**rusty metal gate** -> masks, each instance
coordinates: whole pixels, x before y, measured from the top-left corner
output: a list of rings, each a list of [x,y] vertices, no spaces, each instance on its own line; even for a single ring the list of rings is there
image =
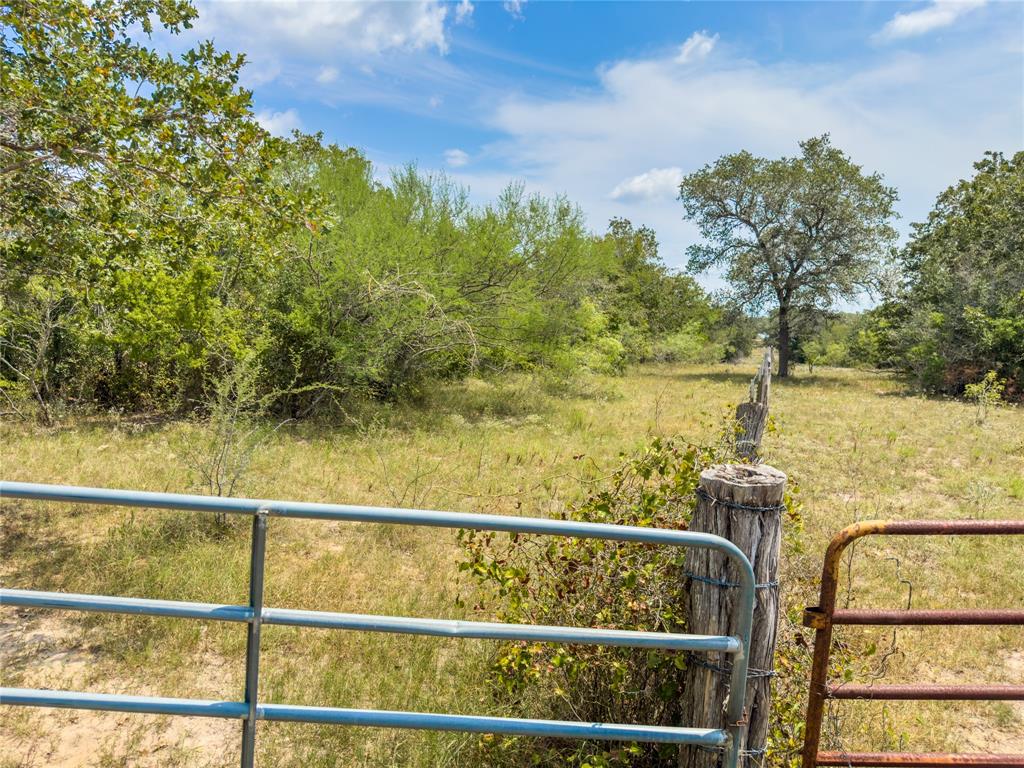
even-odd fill
[[[835,608],[841,556],[846,548],[857,539],[870,535],[1024,535],[1024,520],[994,521],[971,520],[949,521],[866,521],[844,528],[832,540],[825,554],[819,605],[804,610],[803,624],[816,630],[802,762],[803,768],[819,766],[903,766],[931,767],[965,765],[981,768],[1005,768],[1009,766],[1024,766],[1024,754],[871,753],[818,752],[825,700],[935,700],[958,701],[969,700],[1024,701],[1024,685],[945,685],[899,684],[887,685],[829,684],[828,678],[833,626],[838,625],[914,626],[1024,625],[1024,610],[999,609],[979,610],[839,610]]]

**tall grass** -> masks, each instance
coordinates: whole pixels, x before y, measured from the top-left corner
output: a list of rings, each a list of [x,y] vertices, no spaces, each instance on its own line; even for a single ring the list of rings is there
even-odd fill
[[[547,515],[560,511],[618,464],[618,455],[657,433],[708,442],[745,389],[754,366],[650,365],[618,378],[594,377],[586,391],[549,393],[532,378],[474,381],[435,389],[420,406],[365,405],[341,425],[291,424],[270,438],[235,492],[258,497],[429,507],[492,513]],[[871,517],[1020,517],[1024,456],[1024,412],[1000,408],[980,426],[967,403],[902,396],[897,383],[882,375],[816,367],[815,374],[780,382],[773,388],[775,432],[766,438],[767,459],[801,488],[805,533],[788,541],[783,564],[787,615],[795,620],[803,604],[812,604],[824,545],[833,532],[851,521]],[[8,501],[3,501],[0,576],[5,586],[237,603],[246,600],[248,525],[241,518],[221,527],[201,515]],[[238,626],[137,618],[2,610],[3,683],[182,696],[241,698],[244,633]],[[272,519],[268,545],[267,604],[281,607],[458,618],[469,614],[471,587],[458,579],[453,531]],[[261,691],[268,700],[307,704],[463,712],[493,712],[495,705],[482,681],[493,645],[483,642],[266,627]],[[185,424],[96,417],[45,429],[16,422],[0,426],[0,467],[8,479],[175,491],[190,491],[190,474],[177,455]],[[7,765],[232,765],[237,747],[237,725],[132,716],[7,710],[0,724],[0,751]],[[1022,547],[1012,541],[878,539],[856,546],[850,604],[901,608],[913,583],[913,607],[1019,605],[1024,599]],[[887,680],[1013,680],[1024,637],[1020,629],[901,630],[892,655],[889,632],[845,630],[855,673],[868,680],[883,658]],[[475,736],[264,723],[258,740],[262,764],[288,766],[470,766]],[[984,732],[984,744],[1012,747],[1024,724],[1021,710],[1002,705],[844,705],[843,747],[852,748],[959,749]],[[791,643],[799,630],[786,624],[783,641]],[[77,745],[88,754],[71,761]]]

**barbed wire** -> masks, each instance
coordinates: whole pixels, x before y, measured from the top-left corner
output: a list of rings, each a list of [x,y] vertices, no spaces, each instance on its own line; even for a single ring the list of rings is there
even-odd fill
[[[703,583],[724,588],[739,588],[744,586],[740,583],[698,575],[688,571],[684,571],[684,575],[693,580]],[[767,582],[754,584],[755,589],[770,589],[779,587],[779,582],[775,580]]]
[[[732,672],[732,664],[715,664],[710,662],[696,654],[688,652],[686,653],[687,662],[709,670],[725,677],[730,677]],[[777,673],[773,670],[767,670],[752,668],[748,668],[747,679],[770,678],[776,676]]]
[[[763,513],[769,512],[773,513],[777,513],[785,511],[786,507],[784,503],[774,505],[762,506],[756,506],[744,504],[735,501],[718,499],[710,495],[707,491],[700,487],[698,487],[695,492],[698,497],[712,504],[727,507],[733,509],[738,509],[752,512]]]

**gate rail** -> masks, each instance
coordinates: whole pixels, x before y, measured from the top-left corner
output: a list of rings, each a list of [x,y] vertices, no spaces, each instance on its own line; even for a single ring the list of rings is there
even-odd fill
[[[853,524],[836,534],[825,553],[819,605],[804,609],[803,624],[816,630],[802,761],[803,768],[819,766],[913,766],[920,768],[965,765],[980,768],[1004,768],[1024,765],[1024,754],[877,753],[819,752],[825,700],[1005,700],[1024,701],[1024,685],[934,685],[912,684],[880,685],[828,684],[833,625],[933,626],[938,625],[1024,625],[1024,610],[842,610],[835,610],[841,556],[847,547],[857,539],[870,535],[1024,535],[1024,520],[890,521],[875,520]]]
[[[0,687],[0,704],[237,719],[242,721],[241,766],[247,768],[254,766],[256,726],[260,720],[503,734],[525,736],[690,744],[723,751],[727,768],[736,768],[744,744],[746,683],[756,582],[749,560],[735,544],[715,535],[685,531],[525,517],[159,493],[0,481],[0,498],[96,504],[249,515],[253,517],[248,606],[228,605],[0,588],[0,605],[160,616],[245,623],[248,630],[244,701],[217,701]],[[737,637],[445,620],[269,608],[262,606],[267,526],[270,517],[412,525],[602,539],[716,550],[733,559],[738,566],[742,597],[737,604]],[[734,657],[725,728],[668,727],[290,705],[260,702],[258,696],[261,627],[268,624],[449,637],[572,643],[666,649],[730,654]]]

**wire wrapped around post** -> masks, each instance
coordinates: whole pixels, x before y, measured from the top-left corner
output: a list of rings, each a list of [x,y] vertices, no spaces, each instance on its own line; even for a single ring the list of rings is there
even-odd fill
[[[748,401],[740,404],[736,411],[736,431],[735,442],[737,453],[745,460],[752,463],[759,461],[760,444],[766,427],[769,413],[769,401],[772,372],[772,350],[770,346],[765,349],[761,366],[751,381]]]
[[[767,465],[718,465],[702,472],[697,492],[697,504],[689,530],[714,533],[734,542],[751,560],[756,581],[754,623],[747,679],[747,741],[740,746],[741,765],[761,764],[767,738],[779,603],[777,574],[781,544],[781,529],[786,475]],[[688,552],[686,570],[688,582],[687,628],[694,632],[714,631],[729,635],[736,631],[730,616],[738,593],[739,575],[722,559]],[[710,657],[688,659],[680,718],[714,727],[728,727],[723,715],[729,695],[731,659]],[[714,768],[721,761],[719,752],[690,747],[680,748],[679,768]]]

